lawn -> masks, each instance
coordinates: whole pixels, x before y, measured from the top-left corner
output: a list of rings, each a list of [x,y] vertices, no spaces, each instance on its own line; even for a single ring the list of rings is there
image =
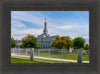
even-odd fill
[[[56,51],[59,53],[57,53],[56,54],[54,50],[50,50],[50,51],[47,49],[40,49],[39,54],[37,50],[37,53],[35,50],[34,55],[37,56],[41,57],[54,58],[64,59],[73,60],[77,60],[77,52],[65,53],[62,54],[60,51]],[[83,61],[89,61],[89,56],[83,56]],[[29,56],[31,55],[27,53],[28,57]],[[27,55],[25,54],[20,54],[23,55]],[[53,51],[53,52],[52,53],[52,51]],[[50,52],[50,53],[49,54],[49,52]]]
[[[60,61],[56,60],[55,62],[55,60],[51,60],[47,59],[48,60],[44,59],[35,59],[35,60],[44,62],[42,61],[44,61],[48,63],[78,63],[76,62],[72,62],[64,61]]]
[[[54,54],[51,53],[50,55],[49,53],[40,53],[40,55],[39,55],[40,57],[57,58],[61,59],[62,58],[62,59],[77,60],[77,54],[76,53],[65,53],[63,55],[59,53],[54,53]],[[89,61],[89,56],[83,56],[83,61]],[[36,55],[36,52],[35,55]],[[38,56],[38,55],[37,56]]]
[[[46,62],[38,61],[34,61],[23,59],[15,58],[11,57],[11,63],[48,63]]]
[[[77,63],[75,62],[64,62],[60,61],[48,60],[38,59],[40,60],[37,59],[33,59],[36,61],[34,61],[23,59],[11,57],[11,63]]]

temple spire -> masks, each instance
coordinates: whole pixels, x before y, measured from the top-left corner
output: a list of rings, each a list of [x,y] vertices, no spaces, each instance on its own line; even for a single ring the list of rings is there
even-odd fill
[[[45,23],[46,21],[46,15],[45,17]]]
[[[45,15],[45,17],[44,28],[43,34],[44,33],[46,36],[48,33],[47,26],[46,17]]]

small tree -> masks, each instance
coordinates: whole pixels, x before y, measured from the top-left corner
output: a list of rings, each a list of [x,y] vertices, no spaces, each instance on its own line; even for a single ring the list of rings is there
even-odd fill
[[[35,36],[28,34],[27,36],[22,39],[22,46],[25,48],[32,48],[32,47],[36,48],[37,44],[37,38]]]
[[[85,42],[86,42],[84,38],[80,37],[75,37],[77,38],[73,39],[73,47],[76,49],[84,48]]]
[[[52,42],[51,47],[56,47],[56,44],[59,39],[59,36],[57,36],[55,40]]]
[[[14,48],[16,45],[17,42],[12,36],[11,41],[11,48]]]
[[[89,50],[89,44],[85,44],[84,49],[85,50]]]
[[[68,49],[73,45],[73,41],[68,37],[66,37],[66,41],[65,48]]]
[[[62,49],[62,48],[65,49],[64,45],[65,47],[65,43],[64,40],[58,39],[60,40],[57,40],[55,44],[55,48]]]
[[[69,49],[72,45],[72,41],[69,37],[65,37],[64,36],[60,37],[56,37],[56,39],[52,42],[51,47],[54,47],[60,49]]]

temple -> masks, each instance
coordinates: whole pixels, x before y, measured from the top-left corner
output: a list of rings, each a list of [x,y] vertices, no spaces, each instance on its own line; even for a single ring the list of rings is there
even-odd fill
[[[44,27],[43,33],[44,34],[38,35],[38,43],[40,46],[40,48],[51,48],[51,43],[52,45],[53,39],[54,41],[56,37],[60,35],[50,36],[48,33],[47,27],[46,16],[45,18]]]

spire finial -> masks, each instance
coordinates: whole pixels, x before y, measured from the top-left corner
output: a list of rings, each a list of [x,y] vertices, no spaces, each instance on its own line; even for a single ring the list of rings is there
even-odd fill
[[[46,21],[46,15],[45,17],[45,23]]]

